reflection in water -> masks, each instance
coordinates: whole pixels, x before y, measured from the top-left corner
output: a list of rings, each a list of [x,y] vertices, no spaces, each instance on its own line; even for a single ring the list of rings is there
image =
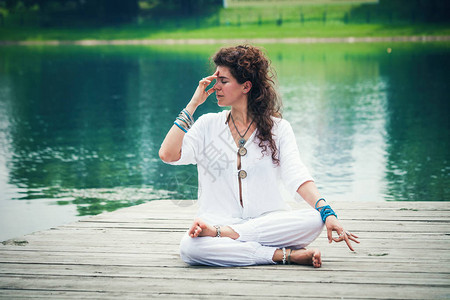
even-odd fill
[[[421,52],[410,55],[396,56],[383,66],[383,72],[389,75],[390,84],[388,89],[389,99],[388,105],[389,121],[386,127],[389,138],[388,147],[388,160],[386,176],[386,181],[389,187],[389,196],[393,199],[424,200],[449,200],[450,188],[449,175],[450,171],[449,152],[450,140],[449,136],[450,122],[448,115],[450,111],[450,89],[448,84],[450,60],[448,52],[436,52]],[[402,68],[403,72],[397,72],[398,68]]]
[[[0,49],[0,190],[0,214],[21,214],[25,204],[33,210],[41,203],[52,203],[62,208],[76,207],[76,211],[65,210],[67,222],[76,216],[95,214],[155,199],[193,199],[197,193],[196,169],[192,166],[172,167],[160,162],[157,155],[159,146],[174,118],[190,98],[199,79],[212,71],[207,58],[218,48],[213,46],[190,47],[176,49],[157,47],[4,47]],[[271,45],[266,48],[277,70],[284,107],[284,116],[293,126],[303,158],[315,177],[324,195],[331,200],[379,201],[386,200],[449,200],[449,138],[447,70],[449,65],[448,44],[396,44],[391,54],[386,53],[387,44],[347,45],[311,45]],[[56,225],[50,214],[37,227],[0,232],[0,239]],[[219,110],[212,96],[196,115]],[[41,215],[30,214],[26,217],[42,219]]]
[[[350,54],[338,53],[311,55],[305,60],[303,56],[298,64],[293,64],[291,60],[280,61],[280,80],[285,102],[285,117],[290,120],[296,130],[298,143],[305,161],[309,163],[318,184],[324,195],[329,195],[336,200],[378,201],[385,198],[379,194],[383,189],[383,181],[385,161],[385,153],[386,83],[379,73],[379,61],[368,58],[361,63],[361,53]]]

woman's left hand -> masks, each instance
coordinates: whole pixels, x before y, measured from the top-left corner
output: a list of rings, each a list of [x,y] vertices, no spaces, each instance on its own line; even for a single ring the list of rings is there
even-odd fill
[[[329,242],[330,243],[333,241],[337,242],[345,241],[348,247],[351,251],[355,251],[354,250],[351,244],[350,240],[355,242],[357,243],[361,243],[356,239],[359,238],[359,237],[349,232],[344,230],[338,219],[334,216],[330,216],[326,218],[326,220],[325,225],[327,229],[327,233]],[[332,232],[335,231],[338,235],[337,239],[332,237]]]

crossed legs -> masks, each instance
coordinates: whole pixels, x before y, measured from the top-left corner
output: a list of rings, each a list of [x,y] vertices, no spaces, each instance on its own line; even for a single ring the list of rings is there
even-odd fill
[[[267,264],[272,264],[283,261],[283,254],[281,248],[286,247],[286,257],[290,256],[291,263],[310,265],[317,267],[321,267],[321,255],[318,249],[303,249],[315,240],[322,230],[323,223],[318,212],[311,209],[305,210],[275,212],[237,224],[221,226],[221,238],[216,237],[216,228],[200,219],[196,219],[189,230],[180,243],[180,253],[183,260],[187,263],[193,265],[236,266]]]

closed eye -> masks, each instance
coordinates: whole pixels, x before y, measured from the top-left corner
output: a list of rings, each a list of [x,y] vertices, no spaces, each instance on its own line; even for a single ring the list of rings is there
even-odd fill
[[[227,83],[229,82],[227,80],[229,79],[227,77],[219,76],[220,81],[222,84]]]

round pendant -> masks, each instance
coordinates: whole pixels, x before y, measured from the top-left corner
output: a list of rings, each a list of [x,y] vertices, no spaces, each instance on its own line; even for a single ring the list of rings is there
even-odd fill
[[[239,144],[241,147],[245,145],[246,141],[244,138],[240,138],[239,140]]]
[[[241,156],[245,156],[247,153],[247,149],[244,147],[240,147],[238,151],[239,155]]]

